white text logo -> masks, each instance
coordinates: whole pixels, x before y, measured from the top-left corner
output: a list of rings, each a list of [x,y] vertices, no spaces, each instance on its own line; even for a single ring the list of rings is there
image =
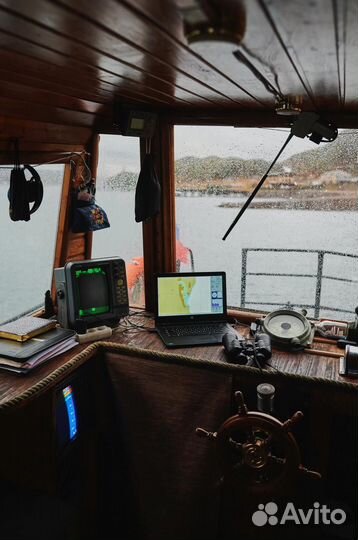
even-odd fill
[[[312,524],[317,525],[321,524],[328,525],[342,525],[346,520],[346,513],[341,508],[331,509],[325,504],[321,505],[317,502],[313,503],[313,508],[306,509],[296,508],[292,502],[288,502],[280,518],[278,515],[277,517],[278,509],[277,503],[272,502],[258,505],[258,509],[252,514],[252,521],[255,526],[260,527],[264,526],[268,524],[272,526],[277,525],[283,525],[287,523],[294,523],[297,525],[305,525]]]

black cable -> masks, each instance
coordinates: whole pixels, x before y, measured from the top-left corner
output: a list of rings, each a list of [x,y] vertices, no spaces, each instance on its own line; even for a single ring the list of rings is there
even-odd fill
[[[262,369],[261,362],[258,360],[255,346],[253,348],[254,363],[255,362],[260,371],[261,373],[262,371]]]
[[[268,92],[272,94],[277,98],[283,99],[284,97],[280,90],[276,89],[270,82],[252,63],[240,50],[235,50],[233,54],[237,60],[238,60],[248,68],[253,74],[265,87]]]
[[[234,321],[233,325],[236,326],[241,326],[246,327],[250,329],[252,327],[249,324],[243,323],[239,321],[235,318],[234,317]]]
[[[244,213],[252,201],[263,184],[272,168],[293,136],[293,133],[291,132],[283,145],[271,164],[268,169],[255,188],[248,198],[236,217],[228,229],[222,239],[224,241],[227,237],[238,221]]]
[[[155,329],[141,325],[137,324],[130,320],[130,317],[138,316],[143,317],[143,313],[131,312],[119,322],[117,327],[114,331],[121,329],[123,333],[124,332],[133,331],[139,331],[141,330],[146,331],[151,333],[157,330],[155,330]]]
[[[240,46],[241,50],[243,50],[247,55],[256,60],[263,66],[267,67],[270,71],[274,78],[276,84],[279,91],[280,95],[283,95],[280,86],[278,78],[278,73],[275,71],[274,66],[250,49],[243,43],[241,43]]]

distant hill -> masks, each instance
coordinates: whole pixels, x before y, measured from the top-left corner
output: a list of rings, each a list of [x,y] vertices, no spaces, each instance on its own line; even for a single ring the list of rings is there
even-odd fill
[[[343,131],[333,143],[321,144],[317,147],[312,142],[312,149],[298,153],[280,162],[273,168],[272,173],[283,174],[290,168],[292,175],[309,175],[317,177],[328,171],[337,170],[342,170],[354,176],[358,176],[358,133],[348,132]],[[194,182],[202,180],[215,180],[234,179],[240,177],[254,178],[262,175],[270,165],[270,161],[258,158],[254,159],[244,159],[237,157],[222,158],[217,156],[209,156],[202,158],[187,156],[176,160],[175,165],[176,178],[178,182]],[[139,172],[124,171],[98,182],[106,189],[127,191],[135,188]],[[57,165],[50,168],[39,167],[38,172],[45,185],[62,183],[62,167]],[[9,184],[11,169],[0,169],[0,182]]]
[[[268,167],[269,163],[261,159],[250,159],[246,160],[241,158],[232,157],[226,158],[222,158],[215,156],[200,158],[190,156],[176,160],[175,167],[176,177],[178,181],[189,181],[222,179],[226,179],[238,177],[251,177],[260,175]]]
[[[133,190],[136,186],[137,180],[138,180],[139,172],[138,173],[126,171],[121,171],[115,175],[103,180],[100,184],[102,186],[106,189],[110,190],[123,191],[129,191]]]
[[[309,175],[318,176],[331,170],[341,169],[353,175],[358,175],[358,133],[342,132],[333,143],[324,143],[307,151],[298,153],[275,165],[271,173],[282,174],[290,168],[293,175]],[[247,160],[235,157],[223,158],[212,156],[201,158],[188,156],[177,160],[175,164],[176,177],[178,181],[186,182],[202,180],[225,179],[240,177],[252,177],[261,176],[270,165],[270,161],[259,159],[251,159]]]
[[[322,143],[317,147],[307,151],[296,154],[281,163],[291,168],[294,174],[310,174],[318,176],[328,171],[338,169],[343,170],[355,176],[358,174],[358,133],[345,132],[343,131],[333,143]]]

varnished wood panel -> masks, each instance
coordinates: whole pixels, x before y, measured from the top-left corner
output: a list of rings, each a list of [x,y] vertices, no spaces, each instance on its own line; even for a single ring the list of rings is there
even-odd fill
[[[80,88],[88,98],[89,91],[94,94],[95,100],[99,97],[106,102],[111,102],[116,91],[121,95],[127,96],[129,91],[135,97],[140,97],[142,101],[146,101],[149,97],[154,102],[158,102],[158,104],[172,104],[176,102],[161,91],[153,90],[149,87],[143,92],[134,81],[127,79],[119,78],[116,84],[110,84],[98,79],[90,78],[86,72],[75,70],[46,63],[35,58],[28,57],[26,53],[26,43],[23,54],[15,53],[3,50],[0,60],[0,68],[9,70],[10,65],[13,72],[19,71],[24,75],[34,77],[37,82],[37,87],[41,87],[43,81],[46,86],[47,81],[56,84],[58,89],[59,93],[68,93],[72,96],[72,88]]]
[[[63,108],[51,107],[41,104],[28,101],[3,97],[0,94],[0,109],[3,115],[13,118],[23,118],[43,122],[51,122],[52,124],[73,125],[90,128],[95,124],[96,116],[91,114],[77,111],[71,111]],[[100,116],[98,120],[102,120]]]
[[[52,91],[39,87],[35,91],[29,86],[5,80],[3,80],[0,89],[0,96],[4,97],[41,105],[48,108],[53,107],[59,109],[61,108],[72,111],[76,114],[76,112],[81,112],[93,115],[98,114],[101,116],[112,117],[113,111],[111,105],[104,105],[93,101],[81,99]]]
[[[124,5],[120,5],[113,0],[104,0],[102,4],[100,15],[92,3],[86,13],[91,19],[95,20],[108,30],[111,30],[122,40],[135,45],[149,56],[148,61],[155,58],[162,64],[162,73],[172,75],[166,70],[166,66],[171,70],[175,69],[177,73],[176,79],[180,85],[181,80],[185,81],[183,74],[187,79],[188,75],[192,80],[197,80],[215,90],[219,98],[220,94],[228,100],[238,103],[249,105],[252,100],[241,86],[229,79],[225,73],[218,69],[210,69],[206,62],[191,53],[188,49],[177,42],[167,32],[163,32],[159,27],[153,28],[147,20]],[[80,0],[76,5],[77,14],[82,7],[82,13],[86,4],[85,0]],[[61,4],[72,5],[71,0],[60,0]],[[157,71],[153,62],[153,72]],[[176,5],[172,4],[172,8],[174,11]]]
[[[64,264],[67,253],[67,244],[69,225],[70,197],[72,178],[72,173],[70,165],[68,163],[65,167],[63,181],[61,196],[61,201],[58,224],[53,268],[61,267]],[[55,300],[55,289],[54,280],[52,280],[52,296]]]
[[[67,249],[67,253],[65,259],[67,261],[74,260],[78,260],[85,259],[85,250],[86,252],[85,243],[85,233],[72,233],[70,230],[68,240]]]
[[[184,88],[180,88],[174,84],[152,74],[144,71],[120,58],[111,58],[105,63],[98,52],[94,51],[94,58],[90,61],[86,55],[86,47],[78,45],[84,52],[79,56],[69,56],[65,51],[69,48],[65,37],[59,50],[49,49],[49,44],[53,39],[53,33],[41,28],[41,35],[36,34],[37,43],[27,40],[22,32],[19,36],[8,33],[4,18],[0,18],[0,45],[5,49],[16,52],[21,55],[25,54],[41,61],[58,66],[61,70],[65,65],[67,70],[66,77],[72,77],[72,83],[76,84],[77,78],[81,79],[91,77],[94,82],[86,91],[90,91],[91,87],[96,87],[103,81],[111,85],[114,92],[118,90],[117,85],[121,88],[121,97],[128,97],[122,90],[122,83],[128,81],[141,85],[146,81],[146,88],[154,90],[168,97],[174,95],[179,100],[185,102],[195,98],[197,103],[209,104],[210,100],[201,97]],[[31,24],[26,22],[29,32],[31,32]],[[17,19],[19,28],[24,22]],[[146,100],[146,94],[142,94],[142,102]],[[57,35],[55,46],[59,47]],[[76,73],[76,78],[72,76]]]
[[[9,63],[5,62],[3,67],[0,66],[0,79],[8,83],[13,83],[25,87],[25,92],[27,87],[36,92],[44,90],[51,92],[59,96],[63,96],[76,99],[81,102],[88,102],[93,103],[93,107],[99,107],[108,101],[108,94],[102,95],[95,91],[95,85],[87,86],[76,85],[71,81],[68,85],[64,80],[60,85],[58,81],[52,81],[46,77],[46,64],[44,64],[42,70],[43,74],[39,76],[36,74],[36,70],[29,69],[29,76],[22,70],[19,72],[9,70]],[[10,51],[8,60],[12,64],[16,65],[22,64],[22,58],[21,54]],[[0,60],[4,58],[2,53]]]
[[[195,57],[198,61],[206,63],[208,72],[216,71],[229,82],[246,94],[246,97],[252,98],[257,108],[272,106],[274,101],[272,97],[264,91],[261,85],[248,69],[238,63],[232,52],[239,48],[239,45],[215,42],[199,44],[189,47],[184,34],[184,28],[179,9],[175,9],[174,2],[168,2],[164,4],[158,0],[150,3],[146,0],[120,0],[120,3],[128,6],[134,11],[149,19],[154,28],[158,28],[176,42],[182,51],[186,51],[189,56]],[[178,5],[182,4],[179,0]]]
[[[235,59],[232,53],[238,46],[261,73],[274,84],[278,84],[282,93],[301,97],[306,110],[317,109],[329,115],[340,126],[352,127],[358,124],[356,90],[358,82],[357,56],[358,36],[357,26],[358,6],[354,0],[327,2],[323,0],[243,0],[246,20],[246,28],[242,45],[212,44],[197,48],[188,46],[183,31],[183,23],[178,7],[182,0],[103,0],[99,2],[64,0],[0,0],[0,103],[5,117],[62,125],[87,127],[94,131],[113,132],[112,109],[115,101],[177,113],[180,122],[220,123],[223,118],[235,125],[287,125],[287,121],[274,115],[274,98],[250,70]],[[80,134],[74,142],[71,132],[62,142],[83,144]],[[39,135],[34,125],[33,139]],[[225,0],[220,5],[225,9]]]
[[[33,142],[29,140],[21,139],[20,148],[20,154],[22,163],[27,164],[32,164],[49,163],[55,160],[58,163],[63,163],[68,162],[69,156],[73,153],[79,153],[85,150],[84,145],[73,145]],[[0,164],[12,164],[14,161],[14,148],[13,139],[0,139]]]
[[[22,164],[30,164],[34,165],[43,164],[49,164],[54,162],[59,163],[67,163],[69,158],[70,153],[63,154],[62,152],[51,152],[35,151],[25,152],[20,149],[20,158]],[[0,157],[0,164],[4,165],[8,165],[9,169],[13,168],[14,156],[14,151],[8,151],[1,154]]]
[[[161,118],[155,136],[152,141],[152,146],[151,150],[153,154],[155,167],[161,182],[161,186],[162,208],[166,209],[158,215],[143,224],[143,249],[145,265],[145,301],[148,309],[154,309],[154,286],[152,277],[155,273],[175,270],[175,200],[174,155],[174,130],[172,125],[168,122],[167,118]],[[143,159],[145,152],[145,144],[142,140],[141,149],[141,156]]]
[[[229,101],[240,105],[240,96],[245,97],[245,103],[251,101],[242,90],[228,81],[225,76],[209,69],[206,64],[177,47],[166,35],[160,35],[138,17],[134,17],[131,11],[113,2],[101,3],[101,9],[97,3],[71,3],[70,9],[66,10],[52,4],[50,8],[46,2],[36,1],[37,11],[25,1],[8,2],[1,0],[0,4],[12,11],[22,14],[31,19],[36,12],[37,21],[47,29],[57,30],[55,47],[59,49],[64,35],[73,42],[66,45],[80,58],[86,52],[86,61],[93,64],[99,52],[101,66],[109,67],[108,62],[112,65],[113,60],[121,59],[144,71],[143,85],[147,86],[146,73],[154,74],[158,77],[205,97],[221,100],[223,104]],[[17,31],[15,25],[7,31]],[[84,51],[79,47],[83,44],[87,45]],[[80,25],[81,35],[75,32]],[[76,10],[77,14],[72,13]]]
[[[290,72],[294,68],[302,81],[303,87],[300,92],[315,108],[332,109],[339,107],[339,97],[341,92],[339,74],[337,67],[335,27],[336,22],[334,12],[332,8],[333,3],[322,0],[315,0],[315,2],[307,2],[303,11],[302,4],[299,0],[288,2],[277,1],[269,3],[259,0],[258,3],[264,15],[268,21],[275,35],[279,36],[286,59],[286,65],[290,65]],[[285,77],[280,73],[278,77],[285,81]],[[273,64],[278,64],[273,60]]]
[[[139,315],[140,316],[130,319],[135,323],[146,327],[150,331],[137,330],[127,331],[123,328],[119,328],[108,342],[124,344],[145,349],[151,351],[166,352],[185,355],[198,360],[211,361],[217,365],[228,365],[222,346],[187,347],[173,351],[167,350],[156,332],[153,332],[154,319]],[[358,379],[342,377],[338,374],[339,360],[320,356],[315,356],[303,353],[293,353],[278,351],[274,351],[271,361],[278,371],[309,377],[320,377],[327,380],[353,383],[358,389]],[[74,349],[49,361],[24,377],[18,377],[12,374],[0,371],[0,405],[24,392],[59,367],[63,366],[67,361],[86,348],[86,345],[79,345]],[[333,345],[327,345],[319,343],[314,343],[313,347],[334,351],[340,350]],[[244,334],[248,331],[239,326],[240,333]],[[102,357],[97,351],[96,356],[102,361]],[[332,389],[326,387],[327,393]],[[261,373],[257,369],[257,374]],[[270,374],[270,370],[265,373]],[[352,405],[352,399],[349,404]]]
[[[22,140],[21,143],[21,154],[38,153],[43,152],[45,156],[47,155],[58,155],[63,153],[80,152],[84,151],[84,145],[76,144],[69,144],[71,145],[56,143],[50,143],[34,141]],[[13,151],[13,141],[10,140],[0,139],[0,152],[9,152]]]
[[[0,140],[8,141],[11,139],[18,138],[20,143],[20,148],[23,141],[30,141],[38,143],[54,143],[59,144],[64,143],[68,145],[72,144],[77,145],[81,144],[85,145],[90,139],[92,133],[90,129],[78,127],[73,125],[69,126],[58,125],[46,122],[35,122],[27,120],[11,118],[0,116]]]

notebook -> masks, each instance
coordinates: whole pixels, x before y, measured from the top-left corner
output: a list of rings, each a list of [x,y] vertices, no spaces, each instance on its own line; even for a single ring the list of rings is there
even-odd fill
[[[180,273],[160,274],[156,275],[156,304],[155,323],[157,331],[166,346],[170,348],[221,343],[224,334],[233,329],[227,324],[226,277],[225,272],[194,272],[192,273]]]
[[[22,343],[17,341],[6,339],[0,339],[0,358],[6,358],[21,362],[26,362],[34,355],[58,343],[71,337],[75,336],[75,332],[72,330],[64,329],[57,327],[50,330],[45,333],[30,339]]]
[[[13,321],[0,325],[0,338],[11,339],[17,341],[23,342],[37,335],[44,333],[57,325],[57,320],[52,320],[31,316],[24,316]]]

